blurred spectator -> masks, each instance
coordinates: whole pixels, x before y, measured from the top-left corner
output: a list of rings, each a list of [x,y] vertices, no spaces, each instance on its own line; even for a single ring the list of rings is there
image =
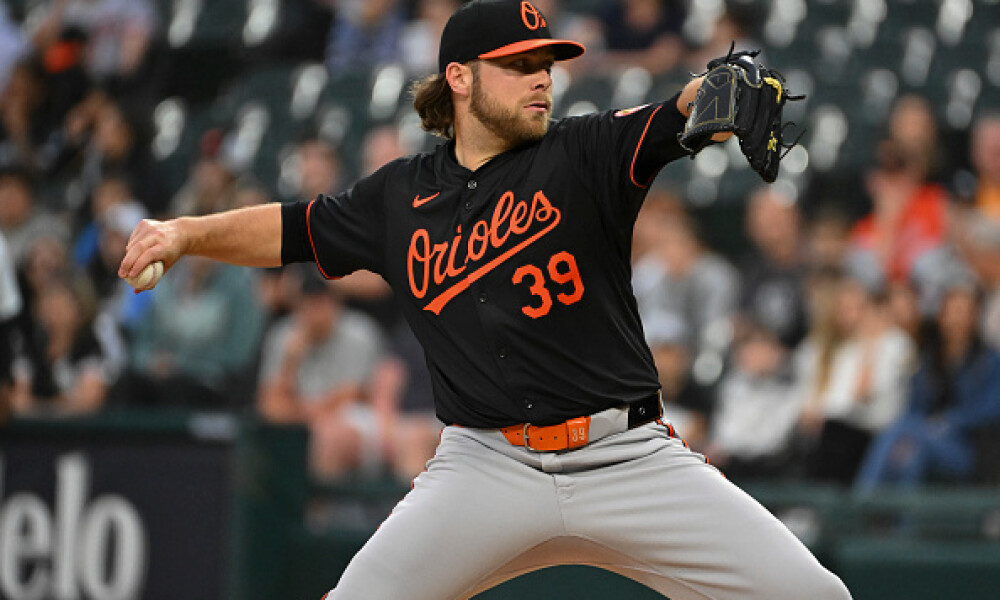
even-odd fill
[[[44,232],[32,240],[26,250],[19,272],[21,292],[25,302],[21,311],[29,315],[38,295],[51,284],[70,278],[74,273],[67,243],[63,237]]]
[[[982,335],[985,342],[995,349],[1000,350],[1000,221],[984,218],[979,211],[972,211],[967,218],[968,227],[965,239],[965,254],[974,272],[984,291],[982,323]]]
[[[237,172],[232,162],[226,155],[223,132],[219,129],[212,129],[202,135],[199,145],[199,153],[191,168],[188,179],[171,199],[169,206],[169,214],[173,216],[196,216],[216,213],[233,207],[237,183]]]
[[[801,433],[813,443],[809,472],[814,479],[851,484],[872,437],[893,422],[903,410],[907,381],[913,364],[914,342],[891,321],[883,291],[872,292],[856,279],[844,276],[827,289],[819,288],[814,292],[824,294],[833,293],[833,298],[821,300],[829,303],[813,324],[813,331],[796,354],[796,379],[803,408],[800,423]]]
[[[405,14],[398,0],[340,0],[337,4],[336,17],[329,33],[326,52],[326,65],[332,75],[367,70],[389,63],[401,62],[402,58],[402,46],[401,41],[406,23]]]
[[[885,140],[879,147],[879,167],[867,177],[868,190],[873,202],[872,213],[855,225],[852,235],[853,251],[868,255],[890,281],[901,281],[910,277],[915,263],[923,254],[943,244],[946,237],[946,214],[948,199],[945,190],[938,185],[923,182],[923,165],[914,159],[899,145]]]
[[[4,80],[4,87],[0,95],[0,125],[2,129],[0,136],[0,164],[6,167],[17,167],[34,170],[36,166],[36,147],[42,143],[49,132],[56,125],[48,120],[48,115],[44,108],[45,99],[45,90],[43,76],[38,65],[30,60],[12,64]]]
[[[0,425],[5,421],[11,410],[11,398],[13,378],[12,367],[14,358],[16,334],[16,317],[20,314],[22,307],[22,299],[18,285],[13,258],[6,243],[4,236],[0,232]]]
[[[99,250],[99,228],[102,215],[113,206],[130,203],[137,205],[145,218],[145,209],[133,200],[133,195],[128,182],[124,174],[112,173],[104,176],[98,184],[90,198],[89,207],[90,211],[86,218],[79,219],[83,223],[78,223],[73,243],[73,260],[78,265],[84,267],[96,256]]]
[[[851,237],[851,225],[845,213],[836,207],[823,206],[809,219],[805,243],[805,258],[811,269],[843,269],[847,263],[847,257],[849,253]]]
[[[720,11],[713,24],[707,41],[696,49],[688,52],[683,60],[689,72],[700,73],[705,71],[707,63],[713,59],[727,54],[733,44],[735,50],[762,50],[756,59],[762,64],[771,64],[763,53],[764,44],[752,36],[760,16],[761,6],[757,3],[743,3],[730,1],[725,3],[724,10]]]
[[[942,149],[938,126],[931,105],[926,98],[916,95],[904,95],[897,100],[888,118],[887,129],[887,137],[904,157],[909,169],[919,184],[940,180],[944,169]]]
[[[974,199],[975,206],[985,215],[1000,223],[1000,113],[992,113],[977,119],[972,129],[971,140],[970,157],[977,176],[977,182]]]
[[[372,405],[361,400],[382,351],[383,341],[377,326],[368,318],[344,307],[339,297],[313,269],[304,268],[299,293],[293,312],[273,325],[267,333],[264,343],[258,395],[258,409],[265,418],[273,422],[303,423],[310,429],[310,462],[313,474],[322,478],[333,478],[355,469],[371,474],[381,468],[385,459],[379,423]]]
[[[696,383],[691,374],[692,358],[688,345],[688,329],[681,319],[672,313],[648,315],[643,324],[645,335],[654,359],[661,387],[661,394],[665,418],[675,427],[681,437],[697,452],[705,446],[712,409],[712,404],[709,391]]]
[[[298,299],[302,284],[302,270],[294,268],[277,267],[260,269],[257,281],[257,295],[260,300],[265,312],[267,325],[264,330],[269,330],[275,321],[279,320],[291,313]]]
[[[876,440],[866,457],[856,482],[858,491],[868,492],[883,484],[894,484],[911,487],[919,485],[932,476],[957,481],[968,480],[974,473],[976,459],[972,436],[975,430],[1000,424],[1000,354],[984,345],[977,329],[979,314],[978,292],[972,282],[955,281],[944,298],[937,316],[934,332],[922,349],[919,367],[910,384],[906,413]]]
[[[706,454],[712,463],[723,469],[727,476],[734,479],[773,478],[781,475],[789,468],[793,435],[800,413],[802,404],[796,393],[788,358],[788,351],[769,328],[748,324],[744,333],[735,343],[732,368],[721,381]]]
[[[401,53],[404,64],[411,75],[420,77],[438,72],[438,59],[440,37],[445,25],[453,12],[462,4],[459,0],[417,0],[413,19],[406,24],[400,40]]]
[[[19,25],[11,16],[6,3],[0,3],[0,94],[5,89],[11,74],[16,64],[29,49],[28,45]]]
[[[64,53],[52,48],[51,53],[57,55],[58,60],[29,56],[14,66],[6,86],[0,94],[0,166],[24,168],[33,174],[47,174],[56,167],[67,143],[64,121],[71,109],[83,100],[91,85],[81,66],[75,59],[74,46],[81,43],[73,38],[59,41]]]
[[[615,73],[630,67],[641,67],[653,74],[665,73],[675,66],[682,56],[683,44],[680,32],[685,16],[683,3],[675,0],[615,0],[592,22],[601,32],[604,42],[604,52],[594,52],[589,58],[589,63],[599,70]]]
[[[585,54],[588,59],[604,52],[606,45],[601,25],[593,16],[579,10],[579,3],[562,0],[533,0],[532,4],[546,17],[549,29],[553,38],[573,40],[585,46],[589,55]],[[555,68],[565,69],[571,72],[586,71],[591,65],[582,62],[583,67],[578,67],[577,60],[562,64],[558,64]],[[599,5],[592,5],[587,8],[592,11],[596,8],[607,7],[610,2],[603,2]]]
[[[245,177],[237,181],[236,189],[231,201],[231,208],[242,208],[264,204],[272,201],[269,191],[251,177]]]
[[[652,256],[664,240],[666,234],[669,230],[671,221],[685,217],[685,209],[682,201],[673,191],[654,183],[641,207],[633,229],[632,252],[632,261],[634,265],[648,255]]]
[[[158,10],[153,0],[51,0],[34,4],[26,19],[27,28],[32,31],[34,44],[43,54],[56,44],[66,31],[78,31],[84,39],[83,61],[90,76],[103,87],[117,94],[136,93],[140,85],[151,83],[142,68],[148,66],[150,53],[159,25]]]
[[[741,266],[742,291],[740,305],[741,317],[771,329],[786,348],[794,348],[803,338],[807,329],[806,304],[804,294],[806,268],[800,230],[800,215],[796,202],[773,186],[760,188],[751,196],[747,209],[746,226],[752,246],[750,253]]]
[[[924,317],[921,309],[918,291],[913,282],[894,282],[889,284],[887,291],[887,302],[889,317],[894,326],[905,332],[914,343],[919,344],[923,338],[926,326]]]
[[[371,388],[371,402],[375,410],[382,434],[385,455],[395,476],[402,481],[412,480],[426,468],[426,463],[435,454],[443,424],[436,418],[432,386],[423,350],[408,324],[401,321],[391,334],[387,356],[379,362],[372,377]]]
[[[333,195],[339,192],[344,184],[343,167],[340,155],[333,146],[316,136],[310,136],[298,142],[295,149],[292,178],[293,192],[290,199],[299,200],[312,200],[320,194]]]
[[[664,312],[679,316],[691,329],[689,344],[695,360],[696,378],[700,384],[711,384],[721,371],[721,357],[726,351],[731,338],[730,329],[738,298],[738,277],[734,268],[723,258],[711,252],[702,245],[693,223],[685,215],[665,213],[658,215],[654,211],[649,217],[657,216],[651,249],[636,260],[633,271],[633,286],[641,316],[645,319],[650,315]],[[705,367],[705,372],[698,373],[698,360],[704,365],[715,363],[712,368]]]
[[[145,209],[136,202],[127,200],[123,202],[111,204],[106,207],[97,215],[98,236],[98,251],[86,265],[88,276],[95,285],[99,298],[105,298],[113,295],[121,288],[122,281],[116,273],[124,254],[125,246],[132,231],[146,215]]]
[[[5,237],[16,265],[21,265],[33,240],[43,235],[59,237],[66,240],[69,236],[68,229],[62,221],[49,213],[36,203],[32,179],[27,173],[17,170],[0,171],[0,231]]]
[[[393,160],[412,153],[412,149],[406,147],[402,141],[399,128],[391,124],[374,127],[367,132],[362,143],[361,152],[361,168],[363,177],[369,175]]]
[[[114,359],[121,356],[120,350],[109,349],[106,345],[109,339],[95,328],[92,293],[83,279],[53,281],[41,290],[35,300],[35,320],[25,354],[16,359],[13,404],[15,413],[24,416],[66,415],[93,412],[102,407],[109,387],[119,375],[122,364]],[[112,340],[113,344],[121,345],[120,340]]]
[[[73,143],[72,149],[68,149],[64,161],[69,160],[70,181],[66,194],[67,208],[75,212],[80,211],[103,178],[109,174],[126,174],[135,197],[152,215],[160,215],[165,211],[167,198],[136,113],[127,111],[123,105],[100,93],[93,93],[67,116],[67,131]]]
[[[129,367],[118,391],[122,400],[137,405],[191,407],[212,410],[233,408],[243,401],[241,383],[247,380],[259,347],[264,314],[255,294],[255,270],[227,265],[198,257],[192,257],[178,262],[150,294],[152,298],[148,316],[142,320],[131,341]]]

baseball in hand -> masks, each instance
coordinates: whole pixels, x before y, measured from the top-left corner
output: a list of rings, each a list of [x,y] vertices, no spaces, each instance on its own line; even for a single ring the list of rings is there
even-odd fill
[[[151,288],[155,286],[161,278],[164,272],[164,266],[162,261],[155,261],[143,269],[139,276],[135,277],[125,277],[127,283],[137,290]]]

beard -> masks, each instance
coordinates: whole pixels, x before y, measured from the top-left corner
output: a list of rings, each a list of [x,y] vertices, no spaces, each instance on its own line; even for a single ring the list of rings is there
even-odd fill
[[[548,113],[536,115],[525,115],[516,109],[509,108],[502,106],[495,97],[489,95],[482,88],[478,77],[473,81],[469,112],[492,133],[500,139],[506,141],[510,147],[514,147],[541,139],[547,133],[550,117]]]

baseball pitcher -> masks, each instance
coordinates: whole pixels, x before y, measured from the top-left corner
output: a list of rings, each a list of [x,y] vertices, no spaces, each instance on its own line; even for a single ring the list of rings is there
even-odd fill
[[[298,203],[266,205],[202,217],[142,222],[133,233],[118,275],[138,280],[144,269],[161,261],[167,270],[183,255],[199,255],[241,265],[274,266],[307,260],[330,279],[364,268],[378,273],[391,284],[407,319],[425,349],[439,418],[447,424],[435,456],[406,496],[350,564],[328,596],[330,600],[462,600],[520,574],[556,564],[589,564],[625,575],[675,600],[845,600],[850,593],[777,519],[689,449],[662,418],[657,376],[630,287],[630,242],[634,222],[650,183],[663,165],[735,133],[763,179],[774,179],[780,158],[781,104],[789,98],[780,78],[740,52],[719,59],[672,98],[645,106],[552,121],[552,65],[585,52],[576,42],[551,38],[546,17],[526,0],[472,0],[456,11],[442,33],[438,73],[415,85],[415,105],[425,127],[445,139],[433,152],[394,160],[340,195]],[[140,288],[157,282],[155,271]]]

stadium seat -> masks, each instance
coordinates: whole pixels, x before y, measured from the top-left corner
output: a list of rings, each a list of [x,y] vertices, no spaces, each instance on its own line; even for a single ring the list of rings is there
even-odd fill
[[[158,172],[169,195],[175,194],[187,179],[192,165],[198,155],[201,136],[213,126],[211,109],[207,107],[188,107],[181,99],[169,98],[158,104],[154,112],[154,136],[151,149]]]
[[[179,48],[190,45],[210,44],[237,45],[241,43],[242,30],[247,17],[247,0],[157,0],[160,14],[170,47]]]
[[[887,10],[886,18],[883,26],[886,32],[900,31],[915,27],[933,29],[938,18],[940,2],[930,2],[923,0],[891,0],[886,2]]]

